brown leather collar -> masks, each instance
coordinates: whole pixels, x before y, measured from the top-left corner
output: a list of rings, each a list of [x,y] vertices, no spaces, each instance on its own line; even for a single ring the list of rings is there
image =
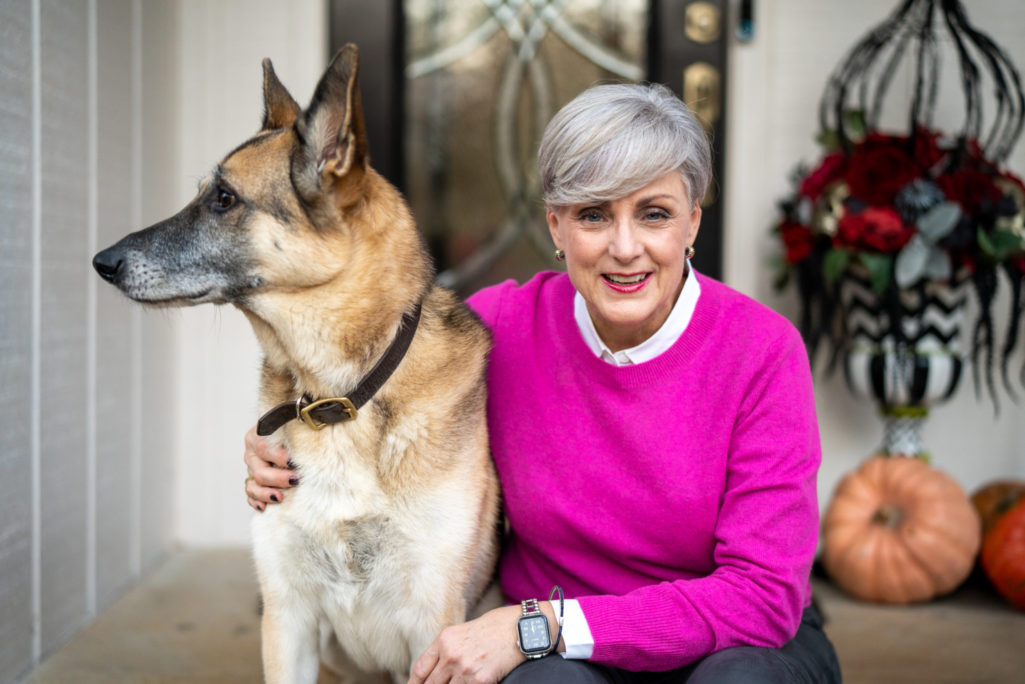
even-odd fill
[[[367,376],[347,395],[316,400],[305,394],[293,401],[285,402],[274,407],[261,416],[257,425],[257,434],[261,436],[270,435],[291,420],[300,419],[313,429],[320,430],[326,425],[355,419],[359,409],[381,388],[401,362],[415,334],[421,314],[422,302],[418,302],[414,310],[404,315],[397,335],[387,350]]]

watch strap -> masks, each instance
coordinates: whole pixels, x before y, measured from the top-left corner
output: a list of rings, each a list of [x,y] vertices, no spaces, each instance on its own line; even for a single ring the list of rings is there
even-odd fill
[[[522,600],[521,605],[522,612],[520,616],[525,617],[539,614],[543,614],[540,607],[539,601],[535,598]]]
[[[548,623],[548,618],[541,609],[539,601],[535,597],[521,601],[521,615],[518,621],[518,625],[517,644],[521,652],[528,660],[539,659],[548,655],[556,649],[557,641],[554,646],[551,637],[551,628],[548,624],[548,647],[542,651],[529,651],[525,650],[519,635],[519,623],[528,618],[543,618]],[[560,628],[560,638],[561,636],[561,626]]]

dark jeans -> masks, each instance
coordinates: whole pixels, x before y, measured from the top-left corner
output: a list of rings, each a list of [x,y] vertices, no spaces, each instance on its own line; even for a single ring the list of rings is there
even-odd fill
[[[817,610],[812,606],[805,610],[800,627],[794,638],[778,649],[755,647],[741,647],[725,649],[680,669],[664,672],[631,672],[578,660],[567,660],[558,654],[521,664],[503,680],[504,684],[786,684],[806,682],[810,684],[828,684],[841,682],[841,673],[834,648],[822,629],[822,620]]]

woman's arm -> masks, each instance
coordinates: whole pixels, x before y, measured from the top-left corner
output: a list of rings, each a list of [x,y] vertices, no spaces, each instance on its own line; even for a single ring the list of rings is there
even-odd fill
[[[820,455],[811,379],[803,346],[795,333],[777,356],[777,363],[764,369],[747,388],[732,430],[725,485],[714,533],[714,571],[704,577],[653,584],[621,596],[582,596],[578,598],[596,642],[591,660],[628,669],[669,670],[725,648],[746,645],[778,647],[795,635],[808,597],[809,575],[818,535],[817,472]]]
[[[284,490],[299,484],[299,477],[294,471],[294,466],[286,449],[280,446],[272,446],[266,438],[258,436],[254,425],[245,436],[244,460],[249,475],[245,482],[245,490],[248,504],[261,513],[269,503],[279,503],[284,500]]]
[[[526,659],[516,643],[516,625],[522,611],[519,605],[496,608],[471,621],[447,627],[413,664],[409,684],[434,684],[438,682],[462,682],[481,684],[499,682]],[[539,606],[547,618],[553,636],[557,633],[555,613],[549,601],[540,601]],[[556,651],[563,652],[566,646],[560,641]]]

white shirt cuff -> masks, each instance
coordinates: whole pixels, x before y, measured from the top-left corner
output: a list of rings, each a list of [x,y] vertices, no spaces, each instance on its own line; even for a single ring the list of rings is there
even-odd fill
[[[593,652],[594,641],[585,617],[578,601],[574,599],[566,599],[564,603],[563,618],[562,639],[566,647],[566,651],[560,654],[563,658],[585,660],[590,658]],[[559,601],[550,601],[555,614],[559,614]]]

